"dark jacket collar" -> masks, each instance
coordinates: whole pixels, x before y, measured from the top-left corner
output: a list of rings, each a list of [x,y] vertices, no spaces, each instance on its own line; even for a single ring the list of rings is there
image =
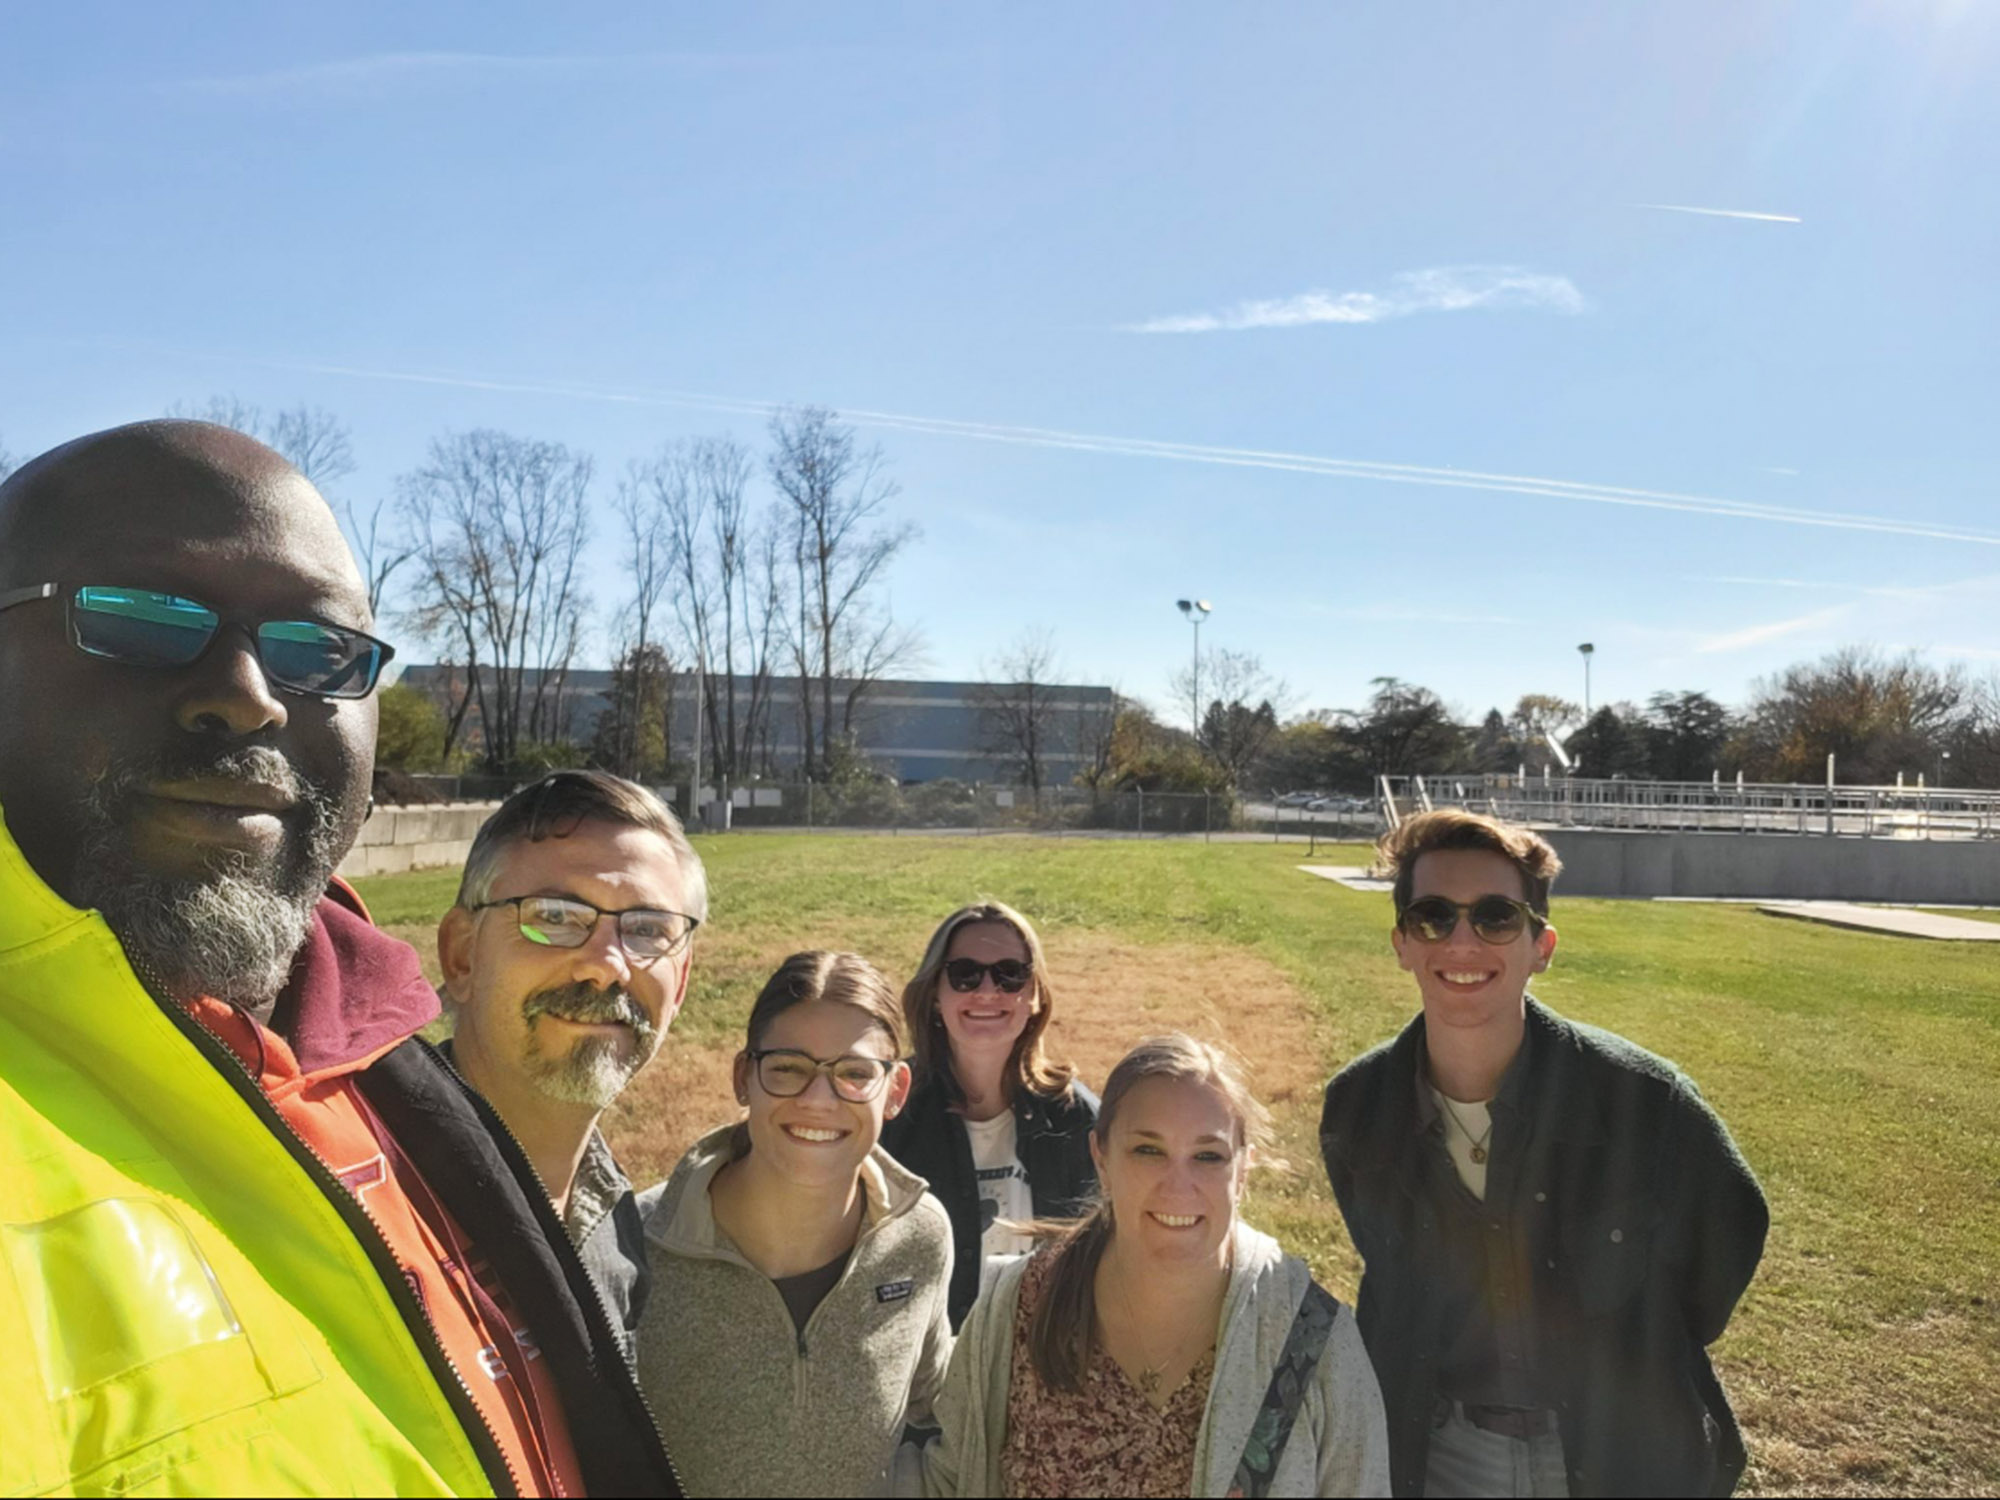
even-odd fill
[[[1360,1169],[1386,1169],[1396,1166],[1408,1151],[1423,1104],[1430,1104],[1427,1088],[1419,1081],[1427,1077],[1425,1019],[1420,1012],[1393,1041],[1349,1066],[1371,1072],[1376,1079],[1368,1103],[1344,1112],[1336,1127],[1343,1139],[1342,1154]],[[1533,1119],[1536,1139],[1547,1141],[1598,1130],[1598,1102],[1565,1101],[1562,1079],[1580,1043],[1570,1024],[1529,995],[1526,999],[1523,1046],[1504,1078],[1496,1103]]]

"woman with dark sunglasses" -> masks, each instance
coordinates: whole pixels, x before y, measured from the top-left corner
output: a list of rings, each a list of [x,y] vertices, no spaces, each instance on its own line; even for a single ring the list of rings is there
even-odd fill
[[[901,1001],[913,1046],[914,1085],[905,1111],[884,1129],[883,1147],[928,1182],[951,1219],[956,1257],[948,1307],[955,1330],[976,1300],[985,1258],[1028,1252],[1033,1243],[1010,1225],[1079,1215],[1094,1198],[1097,1181],[1088,1143],[1098,1108],[1097,1096],[1043,1050],[1055,1002],[1039,939],[1024,915],[1002,903],[988,902],[960,908],[937,929]]]
[[[885,1491],[891,1457],[907,1424],[926,1422],[952,1342],[944,1308],[952,1255],[950,1227],[922,1181],[878,1148],[884,1120],[898,1114],[909,1088],[900,1009],[888,979],[854,953],[804,952],[785,960],[753,1004],[745,1047],[734,1060],[734,1086],[747,1118],[708,1134],[682,1160],[665,1186],[641,1197],[652,1286],[637,1334],[638,1375],[688,1494],[705,1496],[866,1495]]]

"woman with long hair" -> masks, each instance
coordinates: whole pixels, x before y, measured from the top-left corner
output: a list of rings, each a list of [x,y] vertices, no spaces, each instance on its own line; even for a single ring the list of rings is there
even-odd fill
[[[858,1495],[880,1493],[905,1423],[927,1419],[951,1343],[944,1302],[951,1269],[951,1227],[923,1183],[878,1148],[883,1123],[903,1106],[910,1083],[897,998],[883,974],[852,953],[804,952],[788,958],[765,985],[750,1013],[745,1046],[734,1061],[734,1087],[747,1118],[708,1134],[689,1151],[645,1210],[648,1267],[654,1284],[636,1338],[638,1374],[689,1495]]]
[[[904,1165],[926,1179],[951,1219],[956,1260],[948,1304],[952,1327],[958,1328],[979,1292],[982,1265],[989,1256],[1025,1253],[1033,1242],[1012,1225],[1080,1214],[1096,1189],[1089,1139],[1098,1099],[1044,1049],[1056,999],[1039,938],[1025,916],[1001,902],[982,902],[956,910],[936,931],[901,1000],[913,1051],[915,1082],[907,1107],[885,1130],[883,1144]]]
[[[1103,1194],[1093,1213],[1054,1243],[1001,1270],[962,1327],[936,1408],[941,1435],[899,1457],[898,1490],[950,1496],[1387,1495],[1387,1438],[1377,1382],[1352,1315],[1314,1283],[1306,1265],[1236,1217],[1246,1172],[1269,1123],[1232,1062],[1218,1049],[1180,1034],[1142,1041],[1111,1073],[1092,1138]]]

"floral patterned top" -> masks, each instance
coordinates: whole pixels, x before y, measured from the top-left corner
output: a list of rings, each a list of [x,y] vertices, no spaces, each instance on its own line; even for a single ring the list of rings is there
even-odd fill
[[[1163,1409],[1156,1408],[1101,1346],[1093,1342],[1083,1391],[1051,1392],[1038,1378],[1028,1354],[1028,1331],[1056,1258],[1051,1252],[1038,1253],[1024,1270],[1014,1328],[1006,1437],[1000,1461],[1006,1496],[1013,1500],[1035,1497],[1108,1496],[1168,1497],[1192,1493],[1195,1451],[1214,1367],[1214,1350],[1207,1351]]]

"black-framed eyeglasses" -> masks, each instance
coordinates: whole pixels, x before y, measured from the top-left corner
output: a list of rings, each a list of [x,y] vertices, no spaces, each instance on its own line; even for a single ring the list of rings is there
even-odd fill
[[[503,906],[514,906],[520,936],[540,946],[568,949],[580,948],[588,942],[600,918],[609,917],[615,920],[618,939],[627,956],[646,963],[675,954],[686,944],[700,921],[685,914],[645,907],[608,911],[574,898],[546,896],[525,896],[484,901],[469,908],[475,912]]]
[[[755,1066],[760,1087],[772,1097],[789,1098],[803,1094],[817,1076],[825,1074],[836,1096],[851,1103],[867,1103],[879,1094],[886,1080],[898,1065],[897,1060],[851,1054],[823,1060],[797,1049],[772,1049],[751,1049],[747,1054]]]
[[[1530,928],[1539,931],[1545,919],[1524,902],[1493,893],[1463,906],[1440,896],[1427,896],[1411,901],[1400,913],[1397,924],[1405,933],[1429,944],[1449,940],[1462,914],[1469,922],[1476,937],[1490,945],[1506,944]]]
[[[45,583],[0,593],[0,611],[61,595],[71,644],[86,654],[132,666],[173,669],[192,665],[207,653],[225,624],[240,624],[248,633],[265,676],[273,687],[289,692],[335,699],[364,699],[374,690],[383,669],[395,655],[393,647],[360,631],[313,620],[227,620],[219,610],[196,600],[172,593],[107,585],[84,585],[66,591],[60,583]]]
[[[945,978],[954,992],[971,993],[977,991],[984,977],[990,973],[997,989],[1006,993],[1018,993],[1025,988],[1033,974],[1032,963],[1014,959],[1001,959],[988,964],[969,958],[962,957],[948,960],[943,967]]]

